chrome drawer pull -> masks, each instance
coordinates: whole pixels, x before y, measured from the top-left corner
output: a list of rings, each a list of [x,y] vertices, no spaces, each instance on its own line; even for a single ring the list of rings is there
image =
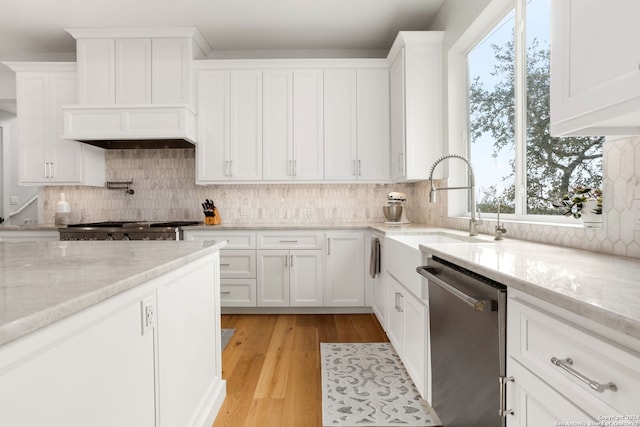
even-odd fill
[[[230,266],[230,263],[220,263],[220,266]]]
[[[614,383],[610,382],[605,384],[601,384],[588,378],[571,367],[573,365],[573,361],[571,358],[559,359],[553,356],[550,360],[555,366],[559,367],[586,384],[592,389],[597,392],[601,393],[606,390],[617,391],[617,387]]]
[[[298,240],[280,240],[280,243],[298,243]]]
[[[220,294],[223,295],[229,295],[232,293],[229,291],[220,291]]]

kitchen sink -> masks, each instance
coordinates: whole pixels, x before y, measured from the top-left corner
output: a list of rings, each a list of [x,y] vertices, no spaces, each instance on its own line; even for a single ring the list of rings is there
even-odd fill
[[[437,232],[408,235],[391,235],[387,237],[412,247],[418,249],[420,244],[439,243],[481,243],[485,241],[475,237],[439,231]]]

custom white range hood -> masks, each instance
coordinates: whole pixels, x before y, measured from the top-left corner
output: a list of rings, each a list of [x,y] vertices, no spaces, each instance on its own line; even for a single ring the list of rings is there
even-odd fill
[[[64,124],[63,138],[76,140],[104,148],[136,148],[189,147],[197,142],[196,118],[197,114],[194,107],[194,94],[192,60],[208,56],[210,48],[196,28],[163,28],[149,29],[127,28],[94,28],[90,29],[66,29],[77,41],[77,94],[78,104],[63,106]]]

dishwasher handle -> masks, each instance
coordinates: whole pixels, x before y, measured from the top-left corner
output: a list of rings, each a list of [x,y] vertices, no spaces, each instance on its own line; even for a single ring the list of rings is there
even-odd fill
[[[428,266],[421,266],[416,268],[417,273],[426,278],[431,282],[436,285],[455,296],[456,297],[472,308],[483,313],[486,309],[492,310],[494,305],[492,300],[480,300],[468,295],[437,277],[436,278],[437,271],[435,268]]]

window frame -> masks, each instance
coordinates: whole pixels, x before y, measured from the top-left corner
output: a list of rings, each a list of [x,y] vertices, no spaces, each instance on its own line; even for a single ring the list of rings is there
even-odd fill
[[[449,153],[458,153],[470,159],[469,122],[469,112],[468,97],[470,86],[467,69],[467,54],[492,31],[503,20],[506,15],[515,10],[515,89],[516,115],[515,132],[516,144],[515,148],[516,162],[515,186],[516,210],[513,214],[501,214],[501,219],[518,222],[544,223],[556,225],[575,225],[576,221],[561,215],[542,215],[526,214],[526,186],[527,182],[526,171],[526,157],[523,153],[526,148],[526,135],[527,131],[526,116],[527,95],[526,88],[526,35],[525,31],[526,13],[526,0],[491,0],[487,6],[450,48],[447,53],[448,133]],[[465,191],[448,194],[448,217],[470,217],[468,206],[468,195]],[[466,165],[461,162],[451,162],[448,166],[450,183],[465,183],[467,179]],[[495,219],[498,214],[481,212],[481,218]]]

